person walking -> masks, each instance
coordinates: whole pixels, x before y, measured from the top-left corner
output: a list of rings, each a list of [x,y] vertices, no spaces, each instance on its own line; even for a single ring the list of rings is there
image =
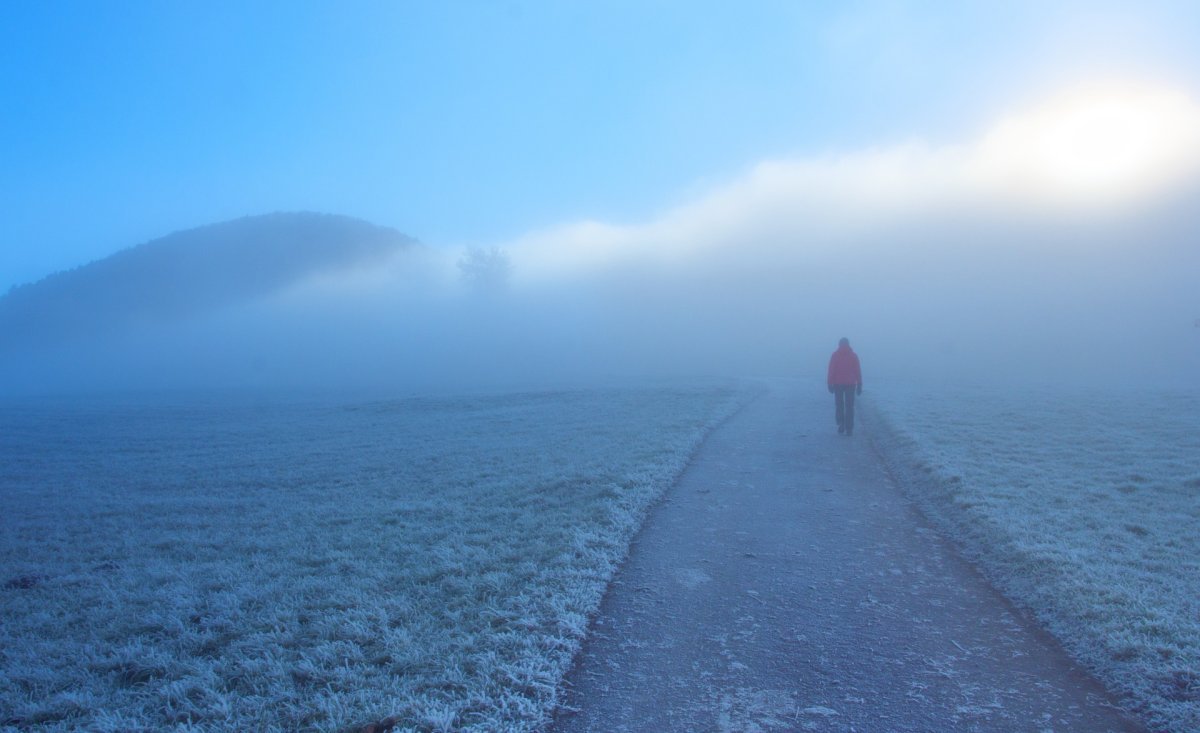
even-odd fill
[[[827,384],[829,391],[835,398],[835,416],[839,434],[853,435],[855,396],[862,394],[862,381],[860,361],[856,353],[851,349],[848,338],[840,338],[838,349],[832,354],[828,369]]]

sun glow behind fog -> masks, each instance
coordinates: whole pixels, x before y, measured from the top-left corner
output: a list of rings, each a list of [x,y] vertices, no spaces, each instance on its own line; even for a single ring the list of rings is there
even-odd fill
[[[1019,195],[1059,203],[1079,204],[1112,203],[1138,199],[1163,188],[1200,163],[1200,105],[1183,93],[1169,88],[1126,83],[1087,86],[1064,94],[1026,112],[1003,119],[982,141],[978,154],[983,178]]]
[[[1089,217],[1097,213],[1132,214],[1200,179],[1200,105],[1190,93],[1158,82],[1094,82],[1060,91],[1036,104],[1022,106],[963,141],[919,140],[816,156],[760,161],[742,175],[640,223],[584,221],[534,233],[505,244],[518,280],[546,280],[635,261],[675,264],[755,242],[782,242],[784,250],[816,252],[831,243],[843,252],[853,241],[861,251],[887,247],[894,227],[918,220],[936,229],[938,220],[957,220],[963,215],[1003,216],[1007,220],[1040,216],[1048,210]]]

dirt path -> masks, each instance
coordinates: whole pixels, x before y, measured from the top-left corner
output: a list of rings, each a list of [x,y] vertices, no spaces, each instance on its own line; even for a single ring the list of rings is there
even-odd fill
[[[1052,639],[1017,613],[933,531],[885,475],[867,440],[871,425],[862,425],[853,439],[836,435],[827,395],[781,386],[761,397],[711,435],[677,485],[650,516],[601,607],[575,669],[568,676],[564,705],[550,729],[553,733],[645,731],[1062,731],[1096,732],[1142,730],[1116,710],[1101,687],[1072,664]]]

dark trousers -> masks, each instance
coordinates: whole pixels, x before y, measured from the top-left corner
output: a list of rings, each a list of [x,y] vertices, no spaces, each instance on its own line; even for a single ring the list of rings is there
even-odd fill
[[[840,432],[852,433],[854,425],[854,409],[856,385],[834,385],[835,409],[836,421]]]

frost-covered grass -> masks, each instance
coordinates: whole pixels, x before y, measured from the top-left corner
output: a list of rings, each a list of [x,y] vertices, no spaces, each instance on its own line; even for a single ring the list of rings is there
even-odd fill
[[[1008,596],[1031,609],[1065,646],[1157,728],[1172,731],[1200,731],[1200,392],[1146,391],[1073,391],[893,390],[880,398],[890,431],[885,431],[884,453],[905,482],[915,489],[926,511],[950,529]]]
[[[707,430],[745,395],[723,387],[623,389],[349,404],[278,402],[252,405],[211,402],[8,405],[0,414],[0,729],[52,731],[224,730],[349,731],[386,716],[400,716],[399,730],[526,731],[543,721],[599,598],[650,503],[674,480]]]

